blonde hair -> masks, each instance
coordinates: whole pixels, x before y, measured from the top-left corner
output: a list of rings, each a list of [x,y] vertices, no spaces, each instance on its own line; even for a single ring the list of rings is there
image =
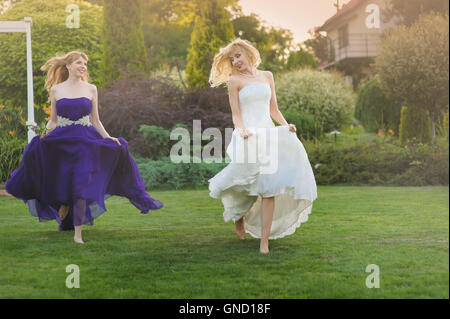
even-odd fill
[[[79,51],[72,51],[64,55],[58,55],[48,60],[40,69],[44,71],[49,67],[45,81],[45,88],[50,95],[50,90],[53,86],[66,80],[69,76],[69,72],[66,66],[67,65],[72,63],[81,57],[87,61],[89,60],[87,55],[83,52]],[[81,80],[88,82],[89,80],[89,75],[87,71],[86,71]]]
[[[259,51],[247,40],[239,38],[235,38],[233,41],[224,47],[220,48],[219,52],[214,56],[214,58],[210,74],[209,81],[211,87],[216,87],[228,81],[229,77],[233,74],[233,67],[231,62],[230,55],[235,49],[239,48],[243,50],[245,54],[248,58],[252,66],[257,67],[261,62]]]

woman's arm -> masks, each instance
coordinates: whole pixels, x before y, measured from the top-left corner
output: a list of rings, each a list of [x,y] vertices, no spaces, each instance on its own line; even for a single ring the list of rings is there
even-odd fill
[[[288,124],[281,112],[279,110],[276,97],[275,89],[275,85],[273,75],[271,71],[265,71],[267,77],[268,77],[271,89],[270,111],[271,118],[272,117],[278,124],[288,126]]]
[[[46,125],[45,129],[44,130],[40,136],[42,138],[46,137],[52,130],[56,128],[58,120],[57,118],[56,105],[55,91],[56,91],[55,87],[51,87],[49,95],[50,95],[51,108],[50,115],[50,119]]]
[[[47,129],[50,130],[54,129],[56,126],[58,121],[57,117],[56,104],[56,97],[55,99],[56,93],[55,95],[56,90],[53,86],[50,90],[50,100],[51,104],[50,119],[46,126]]]
[[[288,123],[282,114],[278,107],[275,90],[275,86],[274,79],[273,75],[271,71],[265,71],[267,77],[268,77],[271,89],[270,111],[270,114],[273,119],[279,124],[285,126],[289,126],[289,130],[295,133],[296,129],[296,128],[294,124],[288,124]]]
[[[247,130],[244,125],[241,114],[241,110],[239,104],[238,94],[239,94],[238,86],[238,82],[232,75],[228,82],[228,91],[230,107],[231,107],[233,124],[243,138],[247,138],[249,136],[253,134]]]
[[[120,143],[117,138],[112,137],[107,133],[100,120],[98,110],[98,96],[97,87],[91,83],[92,87],[93,98],[92,101],[92,108],[90,116],[90,120],[92,124],[100,135],[104,138],[110,138],[114,140],[120,145]]]

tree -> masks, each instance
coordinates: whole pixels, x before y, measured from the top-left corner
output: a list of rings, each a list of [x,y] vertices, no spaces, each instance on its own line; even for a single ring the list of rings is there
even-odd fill
[[[203,88],[208,86],[209,73],[211,68],[214,56],[220,48],[232,40],[234,35],[233,31],[233,27],[230,21],[230,12],[225,9],[225,0],[198,0],[200,5],[199,8],[199,15],[196,17],[193,31],[191,35],[190,46],[188,51],[186,72],[187,74],[187,82],[190,87],[196,87]]]
[[[310,39],[304,41],[303,44],[305,48],[310,50],[310,51],[314,52],[315,57],[318,59],[318,63],[320,64],[325,61],[329,61],[328,42],[327,37],[318,31],[319,27],[314,28],[307,31],[311,35]]]
[[[150,65],[150,69],[154,70],[166,66],[172,67],[177,66],[181,69],[186,68],[186,56],[188,52],[189,40],[192,30],[191,28],[176,24],[170,23],[156,23],[152,24],[147,24],[143,26],[143,30],[144,38]]]
[[[235,6],[233,9],[233,17],[232,21],[235,37],[240,37],[249,41],[260,51],[261,59],[261,68],[270,70],[274,73],[283,70],[287,61],[290,51],[293,47],[293,35],[291,31],[286,29],[281,28],[269,27],[257,14],[244,15],[240,6]]]
[[[432,11],[439,12],[444,14],[449,12],[449,0],[391,0],[387,2],[387,7],[383,9],[382,16],[385,23],[389,21],[394,17],[398,17],[401,19],[401,23],[407,26],[411,26],[418,18],[421,14],[428,13]]]
[[[420,107],[428,110],[431,119],[432,137],[436,136],[435,124],[442,111],[448,109],[449,103],[449,19],[448,15],[444,16],[434,13],[423,15],[410,27],[400,25],[396,29],[390,30],[382,40],[380,44],[381,49],[375,61],[375,70],[379,75],[382,89],[389,99],[397,101],[403,105]]]
[[[401,109],[401,119],[399,127],[399,141],[402,146],[409,140],[414,140],[414,139],[418,142],[425,144],[430,142],[432,138],[432,133],[430,127],[430,117],[427,115],[428,111],[422,108],[415,106],[403,106]]]
[[[167,67],[178,67],[178,69],[184,69],[186,65],[186,56],[188,52],[190,37],[193,27],[191,23],[184,20],[178,19],[177,13],[180,7],[176,6],[175,2],[186,10],[188,10],[188,5],[193,7],[189,8],[193,13],[195,7],[192,1],[183,0],[183,4],[178,0],[143,0],[142,4],[143,20],[143,33],[151,70],[155,70]],[[182,17],[191,16],[189,14]]]
[[[71,13],[66,12],[66,7],[74,2],[67,0],[54,0],[50,2],[46,0],[24,0],[16,3],[0,17],[2,21],[23,21],[23,17],[29,16],[33,18],[31,31],[32,47],[34,94],[35,105],[41,105],[47,102],[48,94],[44,87],[46,74],[39,69],[48,59],[60,53],[64,54],[76,49],[84,52],[89,56],[88,71],[93,83],[99,86],[99,63],[101,51],[101,40],[102,8],[84,1],[75,2],[80,11],[80,28],[70,28],[66,26],[66,19]],[[26,111],[27,99],[27,86],[26,41],[24,33],[0,33],[0,103],[8,106],[22,106]]]
[[[143,23],[143,29],[145,41],[152,70],[163,66],[185,68],[190,38],[196,17],[199,13],[202,2],[197,0],[143,0],[143,13],[146,17]],[[241,37],[252,42],[260,52],[262,60],[261,67],[276,72],[284,68],[292,43],[293,35],[289,30],[280,28],[271,28],[256,14],[245,15],[236,0],[226,0],[223,5],[230,11],[235,37]]]
[[[121,77],[121,72],[128,68],[134,71],[141,71],[145,73],[149,71],[149,65],[142,31],[141,10],[141,0],[104,0],[104,5],[103,9],[104,15],[104,21],[102,29],[103,54],[101,63],[102,79],[102,83],[115,80]]]
[[[291,70],[300,68],[305,67],[309,67],[313,69],[317,69],[317,63],[315,60],[313,55],[305,50],[301,48],[297,51],[291,51],[289,56],[287,60],[286,68],[284,69],[289,70]]]
[[[377,133],[380,128],[386,131],[389,129],[393,130],[398,135],[398,131],[400,119],[401,104],[395,103],[386,98],[381,89],[380,86],[379,76],[377,75],[367,81],[359,88],[355,108],[355,118],[359,120],[367,132]]]

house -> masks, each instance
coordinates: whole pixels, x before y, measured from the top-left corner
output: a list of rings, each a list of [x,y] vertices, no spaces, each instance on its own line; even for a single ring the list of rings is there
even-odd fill
[[[335,15],[326,20],[319,30],[326,32],[328,40],[328,60],[320,65],[318,69],[336,69],[343,72],[347,83],[352,86],[357,85],[362,79],[371,75],[372,71],[370,65],[377,54],[381,35],[388,29],[395,27],[397,19],[392,19],[388,22],[384,22],[382,17],[383,11],[389,4],[389,0],[351,0],[338,9]]]

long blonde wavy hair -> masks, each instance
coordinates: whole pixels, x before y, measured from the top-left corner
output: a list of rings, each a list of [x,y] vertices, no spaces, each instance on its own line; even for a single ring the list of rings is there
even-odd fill
[[[230,56],[234,51],[236,49],[242,49],[252,65],[256,68],[261,62],[259,51],[247,40],[236,38],[224,47],[220,48],[219,52],[214,56],[214,58],[210,74],[209,81],[211,87],[216,87],[222,84],[227,82],[229,78],[234,72],[230,57]]]
[[[66,65],[70,64],[81,57],[87,61],[89,60],[87,55],[83,52],[79,51],[72,51],[64,55],[58,55],[49,59],[40,69],[44,72],[48,67],[47,75],[45,81],[45,88],[50,96],[50,90],[53,86],[66,80],[69,76],[69,72]],[[83,81],[89,82],[89,75],[87,71],[82,78]]]

